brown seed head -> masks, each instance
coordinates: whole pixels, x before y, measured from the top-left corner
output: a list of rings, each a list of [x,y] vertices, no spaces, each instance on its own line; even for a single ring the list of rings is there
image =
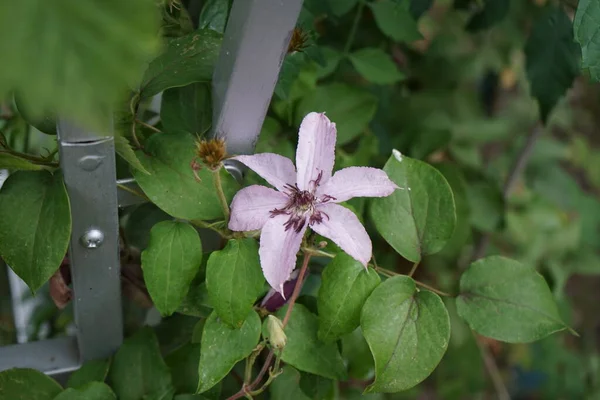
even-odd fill
[[[224,139],[212,139],[210,140],[201,140],[196,143],[196,153],[198,157],[208,168],[213,169],[218,169],[221,165],[227,154]]]
[[[308,33],[304,32],[301,28],[296,27],[293,31],[288,47],[287,53],[290,54],[299,51],[303,51],[307,46],[308,37]]]

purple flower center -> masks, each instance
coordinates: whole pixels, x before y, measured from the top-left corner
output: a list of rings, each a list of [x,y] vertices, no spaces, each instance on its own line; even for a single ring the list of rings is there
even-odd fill
[[[289,197],[288,201],[284,207],[280,209],[274,209],[270,211],[270,217],[272,218],[278,215],[288,215],[289,218],[284,225],[286,230],[293,229],[298,233],[302,230],[308,218],[309,225],[322,223],[323,217],[330,218],[325,212],[317,210],[316,206],[321,203],[325,203],[331,200],[336,200],[333,196],[323,195],[320,199],[315,196],[316,191],[319,186],[322,179],[323,172],[321,171],[315,180],[310,182],[314,184],[312,190],[300,190],[296,184],[292,185],[288,183],[285,187],[286,191],[284,193]]]

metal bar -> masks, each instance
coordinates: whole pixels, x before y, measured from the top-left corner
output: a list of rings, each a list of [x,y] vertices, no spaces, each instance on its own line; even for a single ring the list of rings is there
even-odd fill
[[[110,136],[102,136],[76,128],[61,120],[58,125],[60,160],[65,182],[71,203],[72,225],[72,232],[69,250],[72,276],[74,312],[77,331],[78,345],[81,361],[108,357],[121,345],[123,336],[118,233],[118,212],[114,139]]]
[[[227,151],[231,154],[252,154],[259,134],[277,81],[279,72],[294,28],[302,6],[302,0],[235,0],[231,10],[218,60],[215,69],[213,80],[213,135],[227,139]]]
[[[76,338],[72,337],[60,337],[57,338],[20,344],[5,346],[1,348],[0,365],[0,371],[15,368],[32,368],[53,376],[63,374],[78,369],[80,365],[79,355]]]

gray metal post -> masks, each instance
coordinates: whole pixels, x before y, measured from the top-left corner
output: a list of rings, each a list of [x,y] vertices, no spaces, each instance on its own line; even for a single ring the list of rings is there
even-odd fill
[[[65,182],[71,203],[72,223],[72,233],[69,251],[72,276],[75,319],[81,361],[108,357],[120,346],[123,337],[118,230],[118,211],[114,139],[111,135],[100,135],[94,132],[77,128],[64,121],[60,121],[58,127],[60,155],[60,160]]]
[[[213,135],[227,139],[227,151],[231,154],[252,154],[259,134],[277,81],[282,62],[286,54],[288,45],[302,6],[302,0],[235,0],[230,13],[219,58],[216,65],[213,80]]]

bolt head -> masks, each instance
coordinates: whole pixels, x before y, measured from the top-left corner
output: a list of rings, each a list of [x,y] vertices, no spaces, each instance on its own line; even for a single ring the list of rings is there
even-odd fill
[[[90,229],[82,235],[80,240],[83,247],[90,249],[97,248],[102,244],[104,240],[104,236],[103,232],[97,229]]]

